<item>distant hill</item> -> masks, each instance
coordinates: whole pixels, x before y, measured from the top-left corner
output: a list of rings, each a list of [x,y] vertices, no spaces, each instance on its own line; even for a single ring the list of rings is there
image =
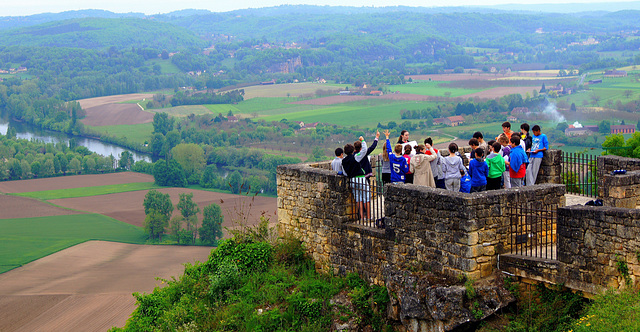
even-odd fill
[[[176,50],[188,47],[203,47],[207,44],[192,32],[184,28],[154,20],[135,18],[82,18],[50,22],[38,25],[9,30],[0,31],[0,46],[37,46],[60,47],[74,47],[91,49],[111,47],[122,48],[150,48]]]

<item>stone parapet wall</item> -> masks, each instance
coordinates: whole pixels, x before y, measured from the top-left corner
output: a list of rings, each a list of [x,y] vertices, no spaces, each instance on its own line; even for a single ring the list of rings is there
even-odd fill
[[[621,273],[617,267],[621,264],[627,265],[631,286],[636,287],[640,284],[640,264],[638,260],[640,256],[640,210],[608,207],[571,206],[558,209],[558,224],[557,228],[558,242],[557,247],[558,259],[561,263],[558,269],[558,275],[564,276],[567,280],[561,280],[571,287],[570,283],[594,286],[592,290],[584,289],[595,294],[601,292],[607,288],[616,288],[626,287],[625,277]]]
[[[640,193],[640,171],[631,171],[624,174],[616,175],[612,175],[608,173],[603,175],[599,180],[599,189],[598,196],[602,199],[605,206],[614,207],[630,208],[634,209],[639,205]]]
[[[602,199],[605,206],[615,207],[634,208],[639,205],[640,193],[640,159],[623,157],[611,155],[598,157],[598,164],[597,168],[598,176],[598,198]],[[620,169],[627,170],[627,174],[621,175],[612,175],[611,172]]]
[[[491,275],[497,268],[497,255],[509,251],[509,218],[506,210],[513,204],[540,206],[547,204],[564,205],[565,186],[548,184],[522,188],[470,194],[459,193],[422,186],[403,184],[387,185],[385,199],[386,229],[377,229],[349,223],[351,204],[348,179],[316,164],[280,165],[277,170],[278,198],[278,216],[280,231],[299,237],[315,260],[317,269],[336,273],[357,272],[371,282],[381,285],[385,282],[384,269],[388,267],[399,269],[420,269],[456,276],[463,274],[475,279]]]
[[[510,251],[510,219],[507,211],[512,204],[539,208],[545,205],[565,206],[564,185],[547,184],[515,189],[489,191],[471,194],[459,193],[433,188],[400,184],[388,186],[385,206],[387,218],[388,232],[393,232],[398,247],[408,249],[401,251],[405,254],[395,258],[395,263],[420,262],[432,271],[453,276],[465,274],[475,279],[488,276],[497,269],[497,255]]]
[[[549,150],[544,152],[539,172],[536,180],[536,184],[542,184],[546,183],[557,184],[561,184],[562,182],[561,176],[562,164],[562,150]]]
[[[604,156],[598,156],[597,161],[598,178],[602,179],[605,174],[609,174],[613,171],[619,169],[624,169],[628,171],[640,171],[640,159],[623,157],[612,155],[608,155]]]

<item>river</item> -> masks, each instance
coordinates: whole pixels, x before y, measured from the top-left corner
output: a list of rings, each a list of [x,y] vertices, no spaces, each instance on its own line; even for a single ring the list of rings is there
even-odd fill
[[[75,138],[78,145],[87,147],[91,151],[104,156],[112,155],[118,159],[121,153],[128,149],[113,144],[107,143],[94,139],[69,135],[63,133],[41,129],[25,123],[15,122],[0,116],[0,134],[5,135],[9,127],[14,128],[17,133],[17,138],[26,139],[33,139],[47,143],[56,143],[63,142],[68,143],[71,138]],[[144,160],[150,162],[152,158],[148,155],[129,150],[133,155],[134,161]]]

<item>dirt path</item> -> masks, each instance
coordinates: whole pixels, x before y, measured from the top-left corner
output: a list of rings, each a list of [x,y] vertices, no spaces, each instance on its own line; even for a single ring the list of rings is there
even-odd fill
[[[135,292],[150,292],[162,283],[154,279],[158,277],[168,279],[172,276],[179,276],[183,271],[183,263],[207,260],[211,248],[207,247],[158,246],[138,245],[97,241],[90,241],[51,255],[0,275],[0,331],[105,331],[113,326],[123,326],[135,307],[135,300],[131,294]]]

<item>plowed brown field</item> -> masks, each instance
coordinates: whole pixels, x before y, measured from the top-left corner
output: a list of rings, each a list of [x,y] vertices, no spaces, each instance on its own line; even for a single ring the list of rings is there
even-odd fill
[[[56,253],[0,275],[0,331],[105,331],[113,326],[123,326],[135,307],[133,292],[151,292],[154,287],[162,285],[155,277],[166,279],[183,273],[183,264],[187,262],[206,261],[212,248],[206,247],[137,245],[96,241],[90,241]]]
[[[78,214],[83,213],[65,209],[47,204],[47,203],[30,198],[6,195],[0,195],[0,219],[26,218],[63,215]]]
[[[125,125],[147,123],[153,121],[153,113],[143,111],[137,104],[119,104],[122,102],[134,100],[141,100],[147,98],[152,98],[153,94],[130,94],[126,95],[121,95],[101,97],[80,100],[78,101],[82,107],[86,112],[86,117],[81,120],[83,124],[92,126]]]
[[[131,172],[121,172],[119,173],[113,173],[89,175],[81,175],[36,179],[0,182],[0,192],[9,193],[18,193],[39,191],[64,189],[88,187],[117,184],[133,183],[140,182],[154,182],[153,176],[147,174]]]
[[[87,197],[72,198],[51,200],[50,202],[64,207],[106,215],[124,222],[142,227],[145,217],[143,205],[144,197],[148,191],[147,190]],[[194,193],[193,201],[198,204],[201,210],[206,206],[212,203],[219,204],[225,217],[224,227],[235,227],[233,220],[238,218],[238,213],[244,204],[246,212],[250,212],[249,220],[256,221],[263,210],[267,212],[272,222],[276,222],[275,214],[277,207],[277,199],[270,197],[255,197],[250,211],[248,211],[248,205],[252,199],[251,197],[198,190],[179,188],[166,188],[158,191],[170,194],[174,206],[179,202],[179,193]],[[173,215],[178,215],[179,211],[175,209]]]

